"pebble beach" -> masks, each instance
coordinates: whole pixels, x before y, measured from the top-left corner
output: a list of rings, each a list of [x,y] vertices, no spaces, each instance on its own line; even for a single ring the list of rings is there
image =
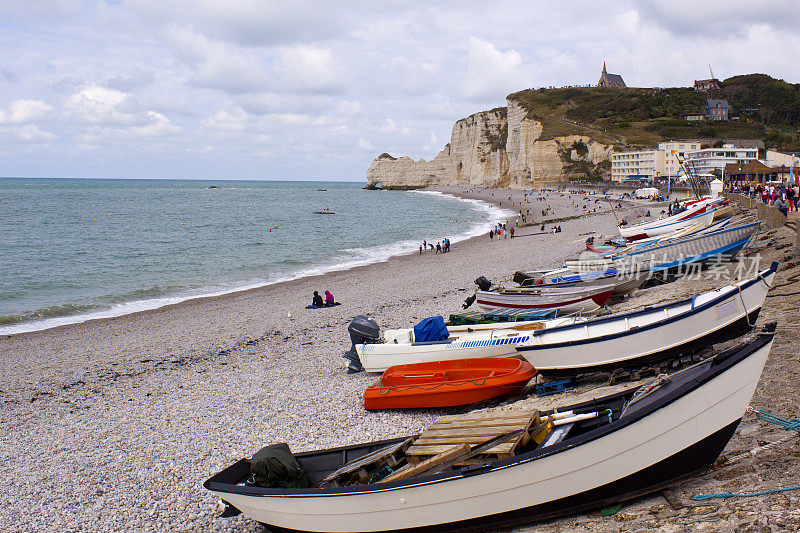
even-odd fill
[[[452,409],[368,413],[362,408],[362,391],[378,377],[373,374],[346,374],[342,353],[350,346],[346,328],[356,314],[370,314],[385,328],[409,327],[427,316],[457,312],[465,298],[474,293],[473,279],[483,275],[496,282],[509,281],[515,271],[555,267],[584,250],[589,233],[614,234],[617,220],[608,207],[583,194],[458,187],[437,187],[444,193],[496,203],[512,212],[531,211],[513,238],[489,239],[488,235],[453,243],[450,254],[414,253],[379,263],[210,298],[196,299],[150,311],[0,337],[0,459],[4,465],[0,493],[0,531],[263,531],[263,527],[244,516],[219,518],[215,498],[201,486],[208,477],[266,444],[285,442],[296,452],[418,433],[439,415],[465,411]],[[675,509],[658,495],[635,501],[609,518],[596,512],[523,528],[517,531],[614,531],[703,529],[769,531],[799,528],[798,490],[754,499],[697,504]],[[685,502],[691,494],[800,484],[800,461],[796,436],[746,415],[724,455],[748,455],[704,476],[687,481],[674,491]],[[797,329],[781,328],[753,403],[786,417],[797,416],[797,352],[791,348]],[[763,237],[757,250],[769,259],[782,260],[778,293],[799,291],[797,259],[779,244],[794,242],[794,231],[784,226]],[[682,281],[637,292],[626,305],[637,305],[726,284],[724,282]],[[770,298],[758,323],[774,320],[797,325],[797,296]],[[306,310],[314,292],[329,289],[342,306]],[[615,216],[627,216],[629,221],[643,214],[645,207],[627,205]],[[540,233],[540,225],[561,225],[561,233]],[[762,452],[750,454],[751,449],[785,439]],[[689,523],[693,516],[712,520]]]

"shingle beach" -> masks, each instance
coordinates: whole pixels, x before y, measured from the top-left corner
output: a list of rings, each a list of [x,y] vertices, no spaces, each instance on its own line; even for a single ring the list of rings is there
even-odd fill
[[[383,262],[212,298],[197,299],[146,312],[0,337],[0,460],[3,465],[0,511],[0,531],[263,531],[263,527],[246,517],[218,518],[213,495],[201,487],[206,478],[267,444],[286,441],[295,452],[418,433],[438,415],[465,411],[451,409],[369,413],[362,408],[362,391],[378,377],[373,374],[346,374],[342,353],[350,346],[346,326],[356,314],[369,314],[386,328],[407,327],[430,315],[455,313],[476,288],[472,281],[482,274],[494,281],[509,281],[515,271],[553,267],[583,251],[589,231],[612,235],[617,224],[606,203],[580,193],[527,191],[529,199],[546,193],[546,200],[523,203],[526,191],[461,187],[439,187],[442,192],[494,202],[513,212],[525,211],[537,225],[518,227],[515,238],[489,239],[488,235],[452,244],[451,254],[415,253]],[[674,510],[661,495],[640,499],[607,518],[596,512],[527,527],[525,531],[607,531],[668,530],[776,531],[800,529],[799,490],[759,497],[694,502],[691,495],[729,491],[748,492],[800,484],[800,458],[797,435],[762,422],[748,413],[723,456],[736,459],[674,488],[674,495],[686,505]],[[758,323],[777,319],[782,325],[752,404],[786,418],[798,415],[798,298],[800,268],[792,248],[775,249],[796,239],[794,231],[786,227],[764,233],[755,251],[782,262],[773,293],[790,295],[769,298]],[[682,281],[636,292],[620,309],[698,292],[726,282],[710,280]],[[343,305],[326,309],[306,310],[313,291],[329,289]],[[627,206],[618,216],[636,217],[648,208]],[[563,232],[534,235],[544,222],[547,230],[559,224]],[[778,444],[754,453],[745,453],[780,439]],[[549,204],[553,209],[543,222],[541,211]]]

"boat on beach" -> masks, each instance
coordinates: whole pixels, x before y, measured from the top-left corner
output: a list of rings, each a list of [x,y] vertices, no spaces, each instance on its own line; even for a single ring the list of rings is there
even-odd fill
[[[476,290],[476,303],[484,309],[507,308],[542,309],[558,309],[560,314],[573,313],[587,313],[595,311],[605,305],[614,291],[614,284],[605,284],[596,286],[578,287],[552,287],[544,286],[510,288],[500,287],[490,290]]]
[[[364,371],[371,372],[385,372],[390,366],[462,359],[509,357],[517,356],[516,345],[529,339],[532,332],[543,328],[556,327],[574,323],[579,319],[575,317],[564,317],[549,320],[446,326],[446,338],[439,340],[421,340],[415,333],[415,328],[392,329],[355,337],[352,349]],[[361,319],[357,317],[354,321],[354,328],[358,326]],[[373,333],[378,327],[374,321]]]
[[[649,271],[643,271],[632,273],[631,275],[623,274],[618,275],[617,271],[613,269],[603,271],[575,272],[569,269],[564,268],[537,275],[529,275],[521,272],[515,273],[514,280],[522,287],[584,287],[606,285],[613,285],[612,296],[623,296],[641,287],[647,280],[649,276]]]
[[[656,272],[676,268],[695,263],[701,263],[719,258],[730,258],[744,249],[755,236],[760,228],[762,222],[756,221],[722,229],[708,233],[700,233],[664,242],[659,242],[654,246],[615,255],[588,259],[567,260],[564,265],[571,270],[581,272],[614,268],[621,272],[634,272],[645,270]]]
[[[515,347],[543,376],[566,377],[589,372],[610,371],[660,362],[744,335],[752,328],[757,319],[778,268],[778,262],[773,262],[769,268],[760,272],[753,278],[744,280],[685,299],[629,312],[587,320],[581,323],[532,332],[529,340]]]
[[[716,200],[708,198],[692,204],[683,211],[677,214],[668,217],[630,226],[618,226],[618,230],[621,236],[629,241],[634,241],[670,233],[680,229],[694,224],[707,215],[708,211],[713,211]],[[713,214],[708,216],[709,223],[713,218]]]
[[[378,382],[367,388],[364,393],[364,408],[369,409],[429,408],[465,405],[492,399],[512,396],[520,393],[537,372],[529,363],[518,359],[504,358],[480,358],[478,359],[463,359],[392,366],[384,372]]]
[[[751,400],[773,342],[773,334],[768,333],[671,375],[661,375],[647,385],[538,414],[537,425],[502,434],[500,438],[514,437],[520,443],[513,454],[478,464],[457,465],[464,452],[456,451],[433,467],[419,463],[409,468],[416,474],[402,478],[403,458],[384,476],[378,471],[356,485],[320,484],[332,474],[388,447],[399,451],[417,436],[399,438],[302,453],[294,456],[311,486],[307,488],[269,488],[245,484],[252,468],[248,459],[241,459],[205,481],[204,487],[222,499],[228,516],[241,512],[274,531],[345,532],[476,530],[506,527],[612,505],[652,493],[710,468],[730,440]],[[467,454],[481,446],[466,445]],[[485,442],[495,446],[497,438]],[[533,439],[532,433],[546,437]]]

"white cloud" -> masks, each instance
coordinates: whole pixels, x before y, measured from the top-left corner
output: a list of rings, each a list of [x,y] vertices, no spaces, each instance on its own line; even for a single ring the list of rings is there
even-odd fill
[[[20,124],[32,122],[48,116],[53,109],[50,105],[40,100],[19,99],[12,102],[7,111],[0,110],[0,124]]]
[[[5,126],[0,126],[0,130],[4,136],[7,136],[16,140],[31,143],[38,143],[50,141],[57,137],[51,132],[41,130],[36,126],[32,124],[21,124],[23,125]]]
[[[516,90],[530,87],[532,78],[523,62],[522,55],[517,50],[513,49],[503,52],[497,49],[492,43],[479,38],[469,37],[467,77],[464,86],[464,92],[468,98],[476,100],[491,98],[497,98],[498,94],[505,95]]]
[[[157,137],[171,135],[179,132],[181,128],[171,123],[167,117],[160,113],[153,111],[147,111],[147,117],[148,123],[144,125],[132,127],[131,130],[135,135],[143,137]]]
[[[286,88],[288,92],[298,91],[303,93],[334,94],[341,92],[344,87],[344,79],[330,49],[312,46],[299,45],[281,50],[276,59],[274,69],[278,83]]]
[[[230,132],[242,132],[246,130],[249,122],[249,117],[241,108],[236,107],[231,109],[221,109],[211,116],[203,120],[202,124],[211,130],[220,130]]]
[[[65,103],[65,109],[79,119],[90,123],[131,125],[138,121],[135,111],[136,105],[132,95],[116,90],[98,86],[89,86],[84,88],[68,97]]]

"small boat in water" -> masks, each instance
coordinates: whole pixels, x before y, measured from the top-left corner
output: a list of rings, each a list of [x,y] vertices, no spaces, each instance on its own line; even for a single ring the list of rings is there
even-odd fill
[[[480,358],[443,361],[392,366],[385,371],[378,382],[366,389],[364,396],[364,408],[369,409],[429,408],[465,405],[491,399],[512,396],[522,391],[526,385],[537,373],[529,363],[518,359],[504,358]]]
[[[332,215],[336,214],[335,212],[326,210],[322,210],[324,211],[315,211],[311,212],[314,214],[327,215]]]
[[[443,531],[507,528],[524,523],[610,506],[662,490],[675,482],[703,472],[712,465],[730,440],[750,403],[773,342],[773,334],[761,334],[751,343],[735,347],[669,376],[660,376],[648,385],[539,414],[547,439],[531,438],[529,428],[522,429],[527,436],[512,455],[462,467],[453,461],[400,479],[397,470],[385,482],[380,475],[354,485],[320,484],[347,465],[392,446],[399,449],[410,437],[399,438],[303,453],[294,456],[311,486],[307,488],[267,488],[245,484],[252,471],[249,459],[242,459],[206,480],[203,486],[222,499],[226,517],[241,512],[274,531],[336,532]],[[471,451],[481,447],[468,445]]]

